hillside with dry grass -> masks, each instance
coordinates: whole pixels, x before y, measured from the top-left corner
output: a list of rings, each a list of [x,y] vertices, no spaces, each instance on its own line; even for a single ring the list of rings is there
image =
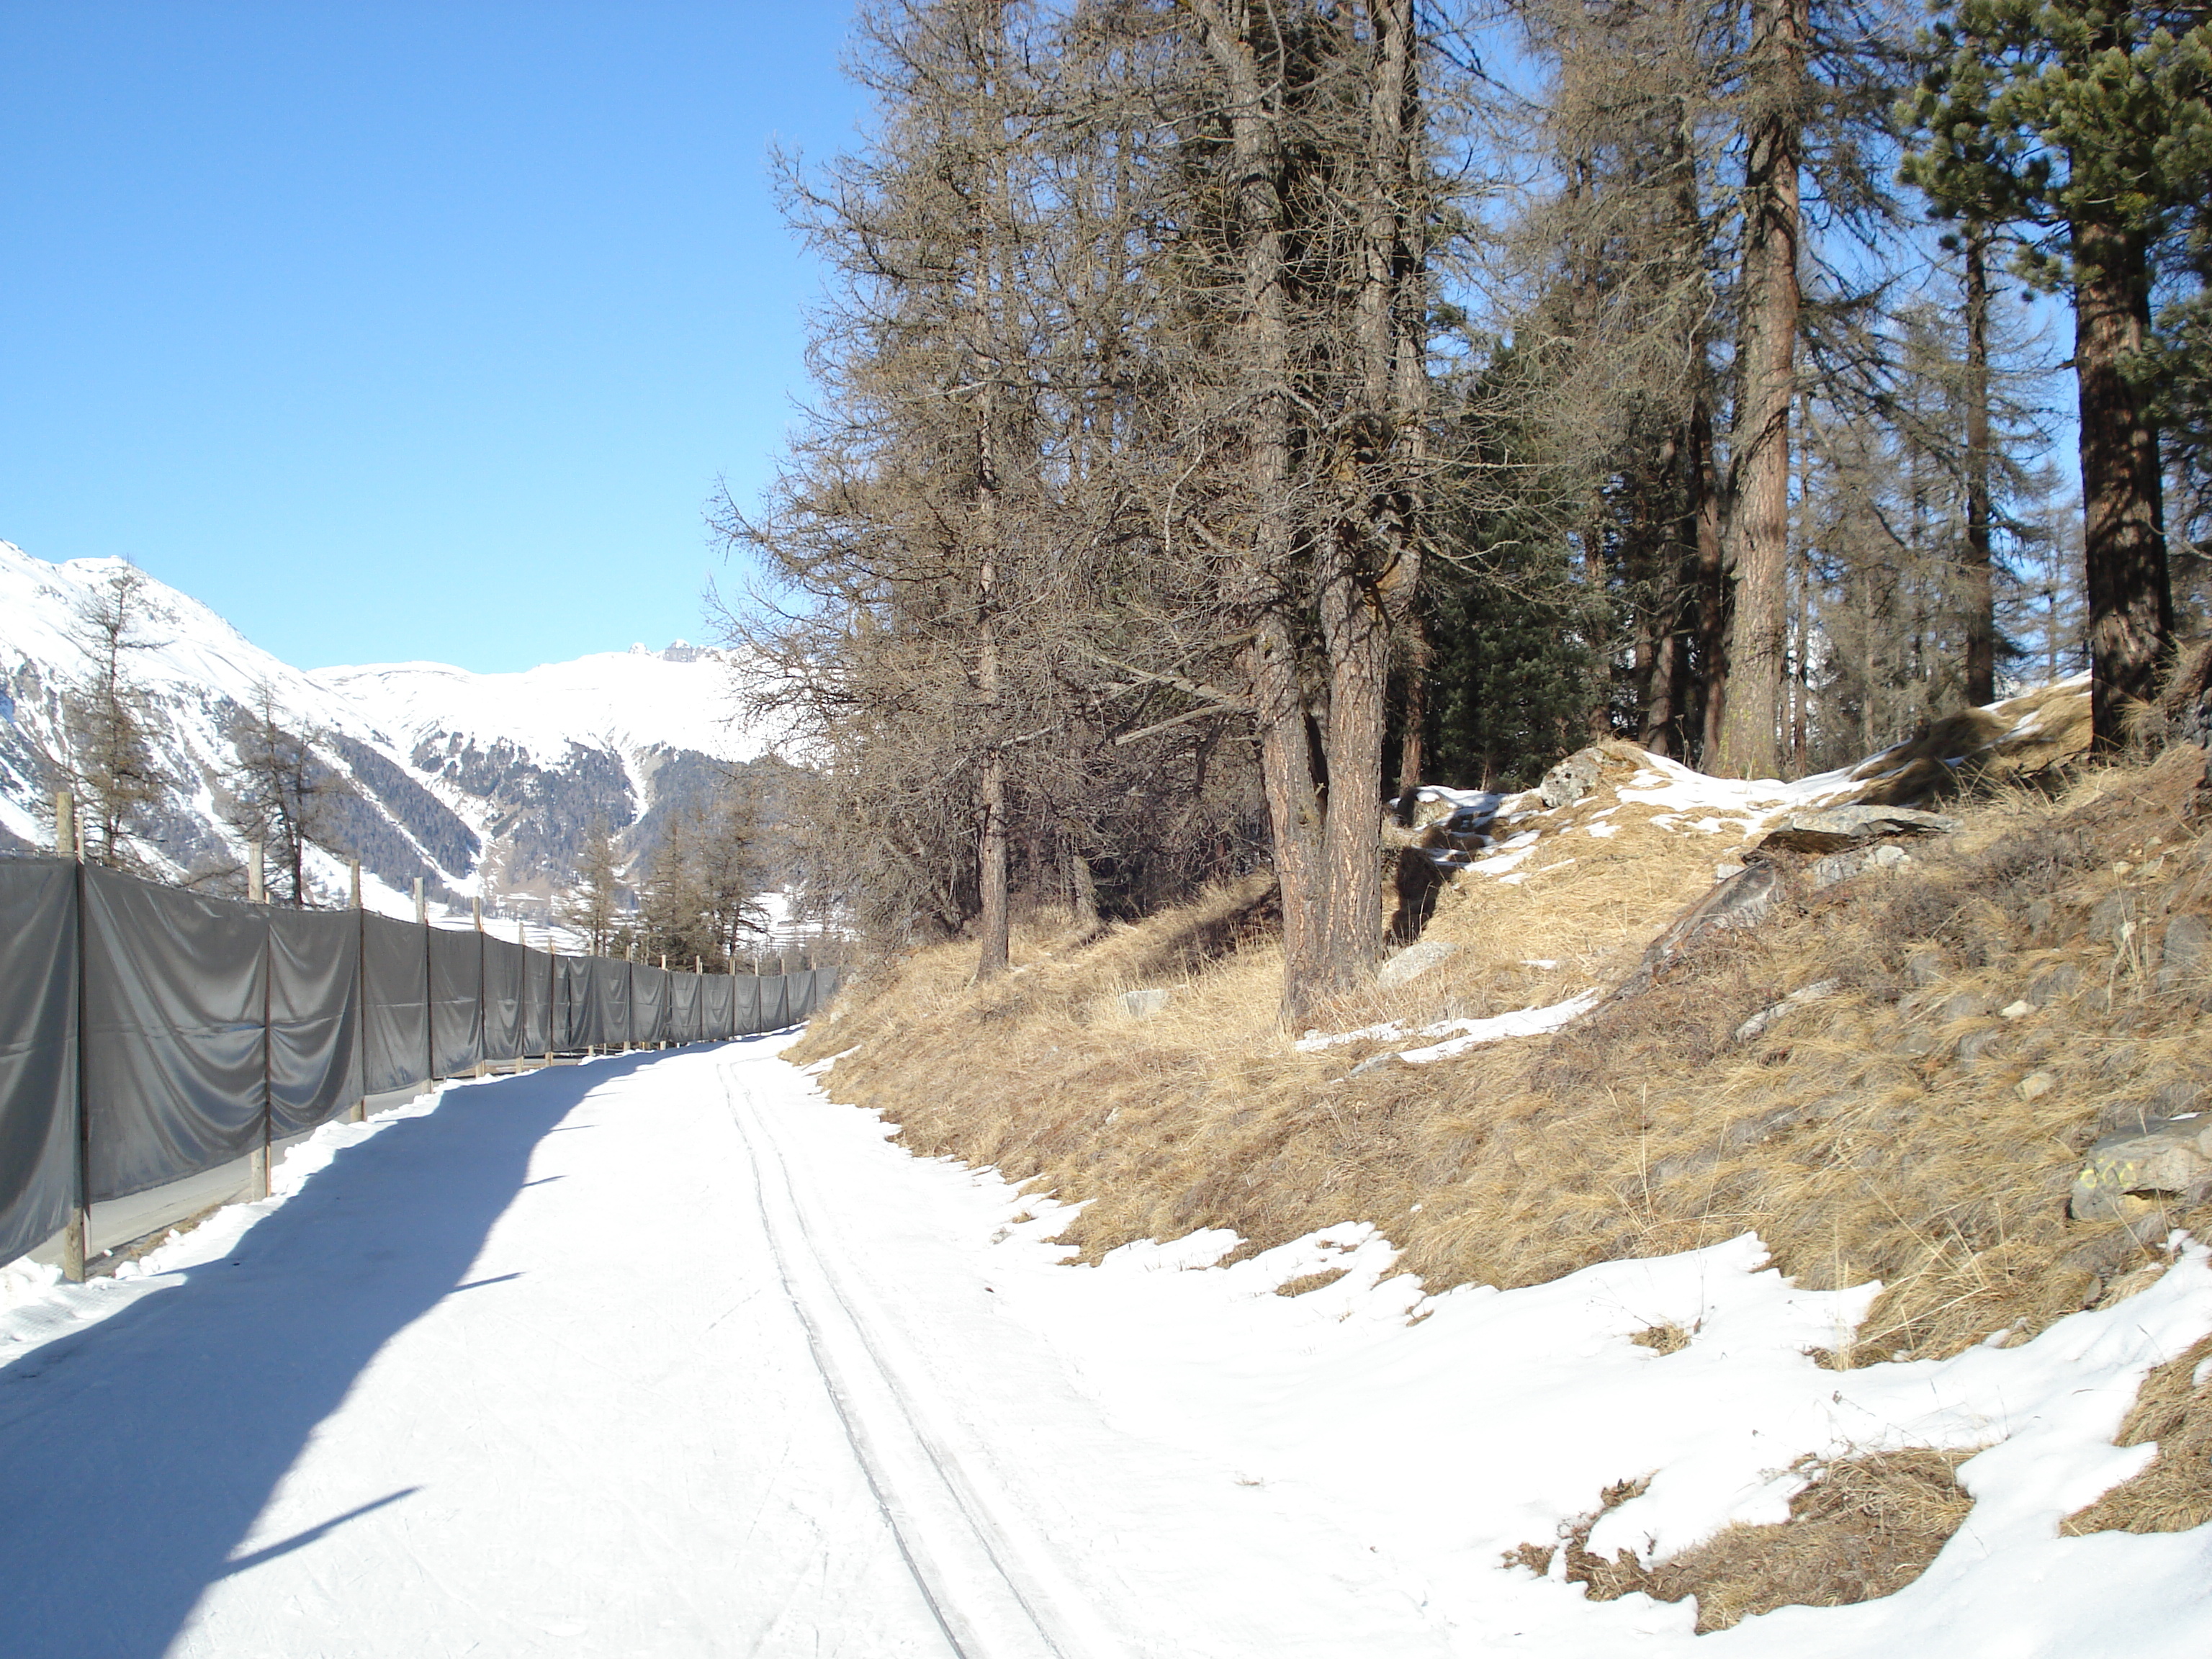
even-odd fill
[[[1578,798],[1434,796],[1401,857],[1436,873],[1401,882],[1435,966],[1328,1009],[1325,1030],[1285,1031],[1275,1019],[1280,968],[1263,880],[1133,925],[1089,928],[1036,917],[1020,933],[1012,975],[977,988],[966,947],[928,948],[872,968],[793,1058],[835,1060],[831,1095],[882,1112],[916,1153],[967,1160],[1081,1208],[1063,1237],[1090,1261],[1127,1242],[1233,1229],[1249,1254],[1345,1223],[1374,1223],[1425,1287],[1532,1285],[1606,1260],[1672,1254],[1756,1231],[1781,1271],[1808,1288],[1883,1285],[1856,1337],[1820,1357],[1834,1368],[2021,1343],[2067,1314],[2130,1296],[2163,1271],[2170,1229],[2212,1225],[2193,1192],[2133,1191],[2093,1219],[2069,1214],[2069,1194],[2094,1144],[2212,1106],[2212,952],[2200,948],[2212,899],[2205,751],[2179,744],[2151,763],[2087,764],[2085,698],[2075,684],[1977,717],[1811,787],[1722,785],[1617,744],[1587,752]],[[1765,840],[1789,809],[1838,800],[1927,801],[1940,795],[1951,826],[1854,864]],[[1654,962],[1652,942],[1747,860],[1772,877],[1772,900],[1755,926],[1711,927]],[[2194,1525],[2212,1511],[2205,1472],[2153,1468],[2140,1504],[2115,1492],[2091,1520],[2107,1527]],[[1479,1022],[1517,1010],[1565,1008],[1558,1030],[1488,1042]],[[2160,1410],[2201,1441],[2212,1418],[2203,1388],[2185,1378]],[[1138,1018],[1123,994],[1164,988],[1165,1006]]]

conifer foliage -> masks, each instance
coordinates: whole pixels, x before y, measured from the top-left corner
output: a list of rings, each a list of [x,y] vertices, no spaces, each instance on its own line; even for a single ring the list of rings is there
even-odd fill
[[[1262,861],[1276,878],[1286,964],[1283,1014],[1299,1023],[1370,972],[1382,949],[1385,799],[1423,783],[1521,785],[1581,742],[1620,736],[1716,771],[1790,774],[1854,757],[2090,648],[2104,734],[2151,681],[2197,598],[2170,589],[2158,422],[2179,422],[2203,337],[2204,31],[2196,13],[1966,0],[1917,46],[1887,9],[1849,0],[1518,0],[1484,11],[1405,0],[870,0],[854,63],[878,108],[864,143],[824,165],[785,167],[787,208],[832,277],[812,325],[817,395],[764,501],[717,513],[749,578],[726,611],[755,705],[782,720],[812,775],[793,805],[813,892],[879,939],[970,934],[981,978],[1006,968],[1009,916],[1023,901],[1127,915]],[[2056,283],[2076,302],[2085,510],[2077,562],[2046,446],[2052,349],[2002,301]]]

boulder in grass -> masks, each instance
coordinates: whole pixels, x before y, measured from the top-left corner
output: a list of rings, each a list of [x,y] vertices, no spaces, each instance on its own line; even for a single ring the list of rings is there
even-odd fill
[[[2128,1220],[2167,1203],[2185,1208],[2212,1200],[2212,1120],[2193,1118],[2156,1123],[2143,1133],[2111,1135],[2095,1143],[2069,1194],[2069,1212],[2076,1220]]]
[[[1820,858],[1809,867],[1811,886],[1818,891],[1873,869],[1889,869],[1902,866],[1911,861],[1901,848],[1890,842],[1870,848],[1854,848]]]
[[[1124,1011],[1129,1017],[1137,1018],[1146,1018],[1162,1012],[1169,1003],[1171,993],[1169,989],[1162,988],[1136,989],[1122,993],[1120,1000]]]
[[[1959,820],[1939,814],[1905,807],[1857,805],[1797,811],[1789,814],[1771,830],[1760,844],[1761,848],[1829,855],[1872,842],[1906,836],[1952,833],[1959,828]]]
[[[2166,925],[2162,938],[2161,962],[2155,978],[2158,990],[2170,994],[2180,989],[2192,980],[2207,958],[2208,945],[2212,945],[2212,931],[2200,915],[2186,913],[2173,917]]]
[[[1540,782],[1539,797],[1545,808],[1554,809],[1576,803],[1591,793],[1599,784],[1602,756],[1595,745],[1575,752],[1547,771]]]
[[[1638,968],[1617,994],[1626,998],[1650,987],[1665,964],[1698,939],[1716,930],[1754,927],[1773,912],[1780,897],[1780,883],[1773,866],[1759,861],[1720,882],[1682,912],[1649,946]]]
[[[1458,944],[1442,940],[1423,940],[1407,946],[1387,960],[1376,974],[1376,982],[1378,988],[1389,988],[1406,982],[1438,965],[1460,950]]]

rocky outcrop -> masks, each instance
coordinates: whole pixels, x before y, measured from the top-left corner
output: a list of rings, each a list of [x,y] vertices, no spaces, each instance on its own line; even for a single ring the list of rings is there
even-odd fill
[[[1700,939],[1717,930],[1754,927],[1774,910],[1780,898],[1781,882],[1772,866],[1760,861],[1750,865],[1721,882],[1682,912],[1653,942],[1620,994],[1628,995],[1649,987],[1668,963]]]
[[[1830,854],[1875,842],[1905,836],[1953,833],[1960,826],[1956,819],[1931,812],[1899,806],[1851,805],[1792,811],[1770,830],[1759,846],[1765,850]]]
[[[1871,870],[1899,868],[1912,862],[1909,855],[1893,843],[1887,842],[1875,847],[1855,848],[1833,854],[1816,860],[1807,872],[1813,889],[1819,891]]]

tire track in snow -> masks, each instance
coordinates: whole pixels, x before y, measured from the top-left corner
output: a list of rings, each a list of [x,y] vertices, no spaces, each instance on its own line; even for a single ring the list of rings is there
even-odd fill
[[[957,1659],[1092,1659],[1094,1650],[1069,1634],[1066,1617],[1037,1581],[1052,1568],[1024,1557],[999,1501],[984,1492],[887,1358],[879,1322],[866,1318],[835,1274],[797,1196],[787,1160],[744,1084],[718,1065],[725,1100],[752,1167],[756,1195],[772,1260],[859,1466],[919,1590]]]

